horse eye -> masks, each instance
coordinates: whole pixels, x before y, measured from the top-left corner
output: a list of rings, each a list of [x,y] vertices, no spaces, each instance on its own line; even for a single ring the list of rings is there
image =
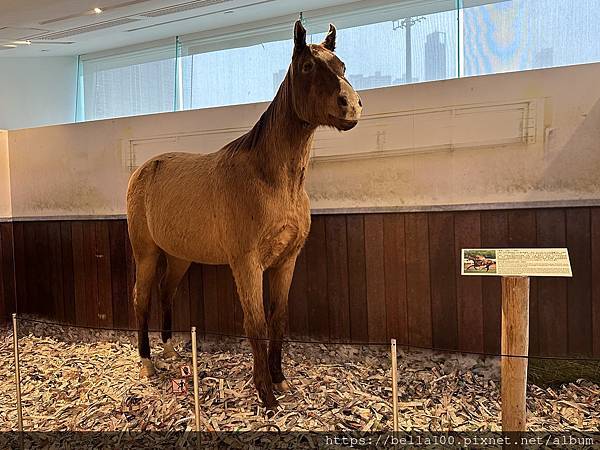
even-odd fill
[[[315,65],[311,62],[307,62],[303,64],[302,71],[305,73],[311,72],[314,66]]]

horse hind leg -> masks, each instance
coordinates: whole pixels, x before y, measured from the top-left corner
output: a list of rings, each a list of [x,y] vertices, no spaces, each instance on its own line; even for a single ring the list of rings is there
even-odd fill
[[[172,341],[172,304],[180,282],[183,277],[190,266],[190,262],[167,255],[166,271],[159,284],[159,296],[162,309],[162,329],[161,336],[163,344],[163,358],[171,358],[180,357],[174,348]]]
[[[148,331],[148,324],[150,309],[150,301],[152,285],[154,281],[159,253],[158,247],[156,247],[136,256],[136,280],[134,288],[134,304],[138,330],[138,350],[142,366],[139,374],[142,378],[151,376],[155,374],[154,368],[150,358],[150,349]]]

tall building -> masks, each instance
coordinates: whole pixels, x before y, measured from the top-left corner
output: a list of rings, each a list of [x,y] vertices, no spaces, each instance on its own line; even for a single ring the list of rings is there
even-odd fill
[[[445,33],[439,32],[434,32],[427,35],[425,46],[425,80],[438,80],[447,78],[447,71],[446,38]]]

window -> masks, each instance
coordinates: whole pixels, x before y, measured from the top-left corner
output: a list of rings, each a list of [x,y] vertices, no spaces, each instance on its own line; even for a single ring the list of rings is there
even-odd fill
[[[330,20],[338,26],[337,54],[346,62],[348,78],[357,90],[443,79],[600,61],[600,0],[558,1],[554,0],[391,0],[387,2],[357,2],[335,7],[335,12],[306,18],[307,31],[316,33],[307,38],[312,42],[321,42]],[[284,21],[234,27],[218,34],[205,32],[116,52],[81,57],[78,105],[78,118],[83,120],[267,101],[272,99],[288,68],[292,51],[291,30],[293,18],[289,16]]]
[[[176,66],[176,48],[175,44],[160,48],[152,48],[119,55],[89,59],[84,57],[80,57],[77,115],[80,120],[91,120],[171,111],[175,110]]]
[[[238,48],[234,48],[202,53],[191,54],[181,58],[183,75],[182,79],[183,109],[190,109],[267,101],[272,99],[285,75],[291,58],[292,40],[282,40]]]
[[[512,0],[464,9],[462,21],[464,40],[464,72],[460,75],[469,76],[586,63],[600,61],[600,0],[576,0],[568,1],[546,0]]]

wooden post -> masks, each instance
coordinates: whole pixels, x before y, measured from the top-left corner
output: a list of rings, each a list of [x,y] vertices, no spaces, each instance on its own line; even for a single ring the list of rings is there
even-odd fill
[[[197,448],[201,448],[200,439],[200,420],[199,397],[199,382],[198,378],[197,355],[197,347],[196,330],[195,326],[191,328],[191,336],[193,368],[192,373],[193,373],[194,395],[195,410],[196,428]]]
[[[509,355],[518,357],[502,356],[501,364],[501,382],[502,428],[503,432],[526,432],[526,396],[529,335],[529,291],[530,281],[529,277],[502,277],[502,324],[501,351],[502,355]]]
[[[12,313],[13,327],[13,337],[14,351],[15,371],[16,393],[17,408],[18,420],[18,430],[21,434],[23,432],[22,409],[21,397],[20,378],[19,352],[18,345],[18,337],[17,318],[16,313]]]
[[[397,375],[397,353],[396,340],[391,338],[391,359],[392,365],[391,369],[392,375],[392,385],[393,407],[393,428],[394,432],[398,432],[399,430],[398,410]]]

